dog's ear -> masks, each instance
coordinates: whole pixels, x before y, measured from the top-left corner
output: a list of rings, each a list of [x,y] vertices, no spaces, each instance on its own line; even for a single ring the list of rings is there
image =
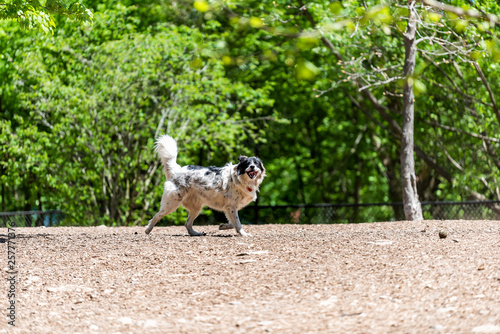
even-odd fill
[[[240,155],[238,159],[239,162],[240,160],[240,162],[244,160],[249,159],[247,158],[249,157]]]

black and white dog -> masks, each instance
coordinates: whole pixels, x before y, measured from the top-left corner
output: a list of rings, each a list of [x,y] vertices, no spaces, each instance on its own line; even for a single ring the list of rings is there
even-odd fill
[[[235,229],[242,236],[250,236],[243,229],[237,212],[256,199],[260,184],[265,176],[265,169],[260,159],[255,157],[240,156],[238,165],[229,163],[222,167],[205,167],[189,165],[181,167],[176,161],[178,151],[176,141],[168,135],[163,135],[158,139],[156,148],[162,163],[164,173],[167,179],[164,186],[164,192],[162,197],[160,210],[150,221],[144,233],[149,234],[160,219],[166,215],[172,213],[182,204],[189,212],[187,221],[185,225],[189,234],[193,236],[204,235],[193,230],[193,223],[204,205],[213,209],[224,212],[230,224],[221,225],[219,229]]]

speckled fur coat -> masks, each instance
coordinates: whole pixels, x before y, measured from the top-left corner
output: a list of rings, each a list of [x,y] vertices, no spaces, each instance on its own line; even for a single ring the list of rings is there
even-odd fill
[[[242,228],[237,212],[256,199],[260,184],[265,176],[265,169],[261,161],[256,157],[239,156],[239,164],[228,163],[223,167],[205,167],[190,165],[181,167],[176,161],[178,149],[176,141],[167,134],[158,139],[156,148],[161,160],[166,179],[160,210],[150,221],[145,231],[148,235],[160,219],[166,215],[176,210],[181,205],[185,207],[189,213],[187,221],[185,225],[189,234],[193,236],[204,235],[193,230],[193,223],[204,205],[212,209],[224,212],[229,222],[228,224],[221,225],[219,229],[228,229],[235,228],[238,233],[243,236],[249,236]]]

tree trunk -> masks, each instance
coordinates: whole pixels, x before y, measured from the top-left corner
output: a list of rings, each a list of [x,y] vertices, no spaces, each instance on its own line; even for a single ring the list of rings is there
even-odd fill
[[[404,73],[406,80],[403,96],[403,113],[401,151],[401,169],[402,187],[404,211],[406,219],[414,221],[423,219],[421,205],[418,197],[415,171],[414,152],[414,103],[413,80],[412,76],[414,72],[417,51],[416,34],[416,29],[417,23],[415,6],[417,1],[410,1],[408,4],[410,15],[408,21],[407,31],[404,35],[405,53]]]

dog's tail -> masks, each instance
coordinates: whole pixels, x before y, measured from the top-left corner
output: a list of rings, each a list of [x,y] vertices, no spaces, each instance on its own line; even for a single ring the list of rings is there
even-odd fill
[[[177,153],[178,155],[177,145],[176,141],[169,135],[164,135],[157,139],[156,146],[156,151],[157,151],[162,163],[164,173],[167,179],[169,179],[171,175],[174,170],[181,167],[176,163]]]

